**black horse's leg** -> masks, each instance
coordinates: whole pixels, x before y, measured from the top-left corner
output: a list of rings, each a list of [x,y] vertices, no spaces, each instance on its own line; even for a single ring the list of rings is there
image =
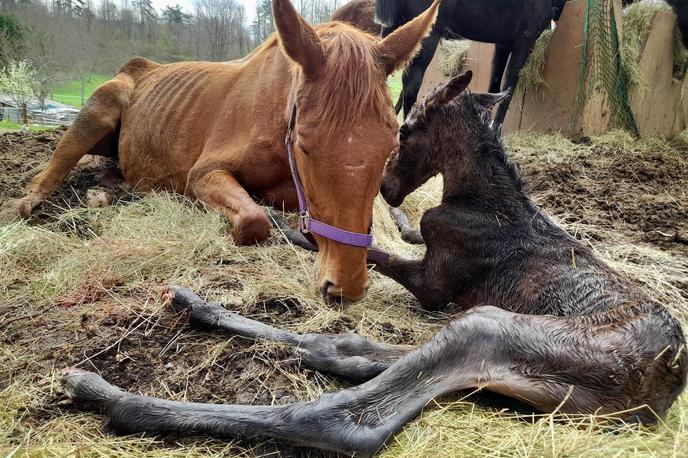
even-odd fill
[[[403,87],[399,94],[397,101],[395,105],[395,113],[398,115],[403,107],[404,93]],[[403,75],[402,78],[403,80]]]
[[[402,80],[403,111],[404,119],[408,116],[412,107],[416,103],[419,91],[422,84],[425,72],[435,53],[440,40],[445,31],[444,25],[439,27],[440,19],[439,16],[430,34],[423,40],[421,50],[414,58],[403,73]]]
[[[282,330],[228,311],[218,303],[205,301],[189,289],[175,286],[169,288],[170,303],[176,311],[188,310],[190,326],[197,328],[227,331],[234,335],[283,343],[297,348],[305,365],[319,371],[337,375],[358,383],[369,380],[386,369],[396,360],[415,347],[404,345],[393,345],[373,342],[355,333],[338,335],[316,334],[298,334]]]
[[[495,45],[495,49],[492,64],[490,84],[488,92],[493,93],[499,93],[501,90],[501,85],[504,72],[509,56],[512,50],[500,45]]]
[[[525,36],[514,46],[506,70],[503,86],[504,90],[508,90],[514,91],[519,78],[520,72],[525,64],[533,49],[535,43],[537,39],[548,24],[547,24],[531,35]],[[496,124],[503,124],[510,102],[510,98],[507,98],[499,104],[495,118]]]

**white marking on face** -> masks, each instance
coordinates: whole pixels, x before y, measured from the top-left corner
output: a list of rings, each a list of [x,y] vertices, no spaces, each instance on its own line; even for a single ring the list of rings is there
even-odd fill
[[[352,142],[352,136],[349,136],[347,140],[348,144],[351,144]]]

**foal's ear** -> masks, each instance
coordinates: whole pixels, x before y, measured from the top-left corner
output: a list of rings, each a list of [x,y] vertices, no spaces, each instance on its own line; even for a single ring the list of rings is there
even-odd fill
[[[487,110],[491,110],[496,104],[504,100],[508,99],[511,95],[511,90],[509,89],[500,93],[476,93],[472,94],[473,102],[478,105]]]
[[[430,32],[435,20],[441,0],[434,0],[433,4],[421,14],[409,22],[400,27],[375,44],[375,50],[379,56],[382,65],[387,74],[391,74],[396,70],[405,67],[408,62],[415,56],[420,49],[422,41]]]
[[[325,65],[325,55],[322,43],[314,30],[295,9],[289,0],[273,0],[272,5],[275,24],[280,40],[283,49],[289,58],[301,66],[306,77],[315,77]]]
[[[435,89],[428,97],[426,103],[426,107],[432,107],[444,105],[462,93],[469,85],[472,79],[473,74],[471,70],[469,70],[462,74],[454,77],[444,84]]]

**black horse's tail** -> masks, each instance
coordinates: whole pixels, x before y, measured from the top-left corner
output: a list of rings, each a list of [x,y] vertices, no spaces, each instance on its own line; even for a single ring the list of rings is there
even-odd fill
[[[375,22],[386,27],[392,27],[400,22],[398,19],[399,9],[398,0],[376,0],[375,17]]]

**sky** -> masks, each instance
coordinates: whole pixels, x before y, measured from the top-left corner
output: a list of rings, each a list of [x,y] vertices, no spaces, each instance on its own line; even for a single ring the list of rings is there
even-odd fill
[[[153,0],[153,5],[159,12],[168,5],[175,6],[173,5],[178,4],[188,13],[193,13],[194,9],[194,0]],[[249,23],[255,18],[256,0],[237,0],[239,3],[243,4],[247,19]]]

